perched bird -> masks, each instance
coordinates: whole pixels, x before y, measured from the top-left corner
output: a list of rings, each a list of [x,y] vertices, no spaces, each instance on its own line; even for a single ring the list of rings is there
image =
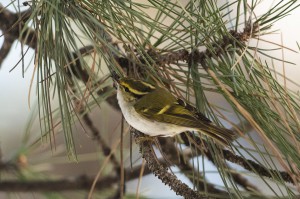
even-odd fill
[[[214,125],[211,121],[202,114],[196,111],[196,109],[173,96],[169,91],[161,87],[153,85],[143,81],[126,77],[118,80],[117,96],[118,102],[125,119],[132,127],[145,134],[151,136],[171,137],[176,135],[185,131],[193,131],[202,133],[207,136],[211,137],[216,142],[226,147],[238,136],[233,131]]]

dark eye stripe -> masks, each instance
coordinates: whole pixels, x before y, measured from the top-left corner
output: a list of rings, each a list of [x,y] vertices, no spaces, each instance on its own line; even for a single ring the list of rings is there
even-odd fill
[[[124,86],[122,85],[124,91],[135,97],[136,99],[140,99],[142,97],[146,94],[149,92],[144,93],[146,92],[141,93],[139,92],[137,93],[136,91],[132,91],[132,89],[131,89],[126,86]]]
[[[152,85],[142,81],[131,79],[122,79],[120,82],[120,83],[124,88],[125,89],[127,88],[130,92],[136,95],[144,95],[156,89],[155,88],[153,85]]]

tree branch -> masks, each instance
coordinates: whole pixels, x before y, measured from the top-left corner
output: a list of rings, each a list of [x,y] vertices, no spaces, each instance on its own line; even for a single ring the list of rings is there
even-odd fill
[[[0,191],[9,192],[55,192],[73,190],[89,190],[91,187],[94,180],[94,178],[90,178],[83,176],[74,179],[52,180],[53,181],[47,180],[48,181],[42,180],[26,181],[14,180],[0,181]],[[118,183],[118,178],[109,176],[108,177],[104,177],[99,181],[97,183],[95,187],[96,190],[103,190],[107,188],[111,188],[117,181]]]
[[[167,167],[159,163],[152,147],[153,143],[150,137],[146,137],[141,133],[135,130],[132,131],[136,141],[139,143],[140,147],[140,151],[147,163],[148,167],[152,172],[153,174],[159,178],[162,182],[170,187],[175,193],[184,197],[184,198],[191,199],[203,199],[212,198],[205,195],[203,195],[187,186],[186,184],[181,181],[173,174],[169,172]]]
[[[187,157],[187,155],[182,153],[175,145],[176,142],[171,138],[160,138],[159,141],[161,146],[163,146],[162,148],[163,152],[168,160],[170,162],[178,167],[181,171],[190,181],[196,187],[198,191],[212,193],[221,195],[223,197],[229,197],[229,196],[228,192],[218,189],[206,179],[205,180],[201,172],[197,170],[197,167],[195,167],[189,163],[190,160],[195,157],[197,153],[193,153],[192,157]]]
[[[243,157],[241,157],[228,150],[224,149],[221,150],[221,151],[225,159],[240,166],[249,171],[258,173],[261,176],[272,178],[275,176],[282,179],[287,182],[291,183],[295,183],[294,182],[291,176],[286,172],[282,171],[278,172],[278,170],[276,170],[268,169],[261,165],[251,160],[249,160]],[[182,140],[183,140],[185,145],[189,147],[192,146],[196,148],[195,144],[194,143],[190,143],[189,139],[186,133],[182,133],[181,136]],[[204,143],[208,149],[208,145],[205,140],[202,140],[198,137],[194,136],[189,133],[189,137],[193,138],[193,139],[198,146],[200,146]],[[207,150],[206,149],[205,154],[208,158],[209,159],[213,161],[213,155],[211,151]]]
[[[4,37],[4,41],[1,47],[0,54],[0,69],[4,60],[7,56],[11,48],[13,43],[15,40],[19,40],[30,47],[36,50],[37,38],[36,34],[34,30],[25,26],[26,22],[29,18],[31,14],[31,10],[30,9],[19,13],[13,13],[11,12],[7,9],[0,3],[0,28]],[[26,30],[25,31],[21,33],[22,30]]]

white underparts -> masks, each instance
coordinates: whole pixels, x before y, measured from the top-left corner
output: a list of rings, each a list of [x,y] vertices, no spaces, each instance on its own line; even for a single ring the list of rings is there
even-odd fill
[[[133,106],[134,102],[127,102],[122,94],[122,90],[118,88],[117,95],[118,102],[124,117],[128,124],[139,131],[150,136],[162,136],[166,137],[175,136],[175,135],[185,131],[192,131],[196,129],[192,129],[185,127],[179,126],[174,124],[164,123],[155,121],[151,121],[143,116],[136,112]]]

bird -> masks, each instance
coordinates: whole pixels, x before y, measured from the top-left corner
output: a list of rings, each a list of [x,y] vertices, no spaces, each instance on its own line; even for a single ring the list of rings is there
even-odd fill
[[[121,77],[117,82],[117,99],[122,113],[127,123],[135,129],[151,137],[159,136],[162,137],[171,137],[187,131],[194,132],[198,132],[212,138],[217,143],[225,147],[229,147],[230,143],[237,138],[237,134],[231,130],[214,125],[203,113],[198,112],[196,108],[180,99],[177,98],[165,88],[137,79],[129,77]]]

